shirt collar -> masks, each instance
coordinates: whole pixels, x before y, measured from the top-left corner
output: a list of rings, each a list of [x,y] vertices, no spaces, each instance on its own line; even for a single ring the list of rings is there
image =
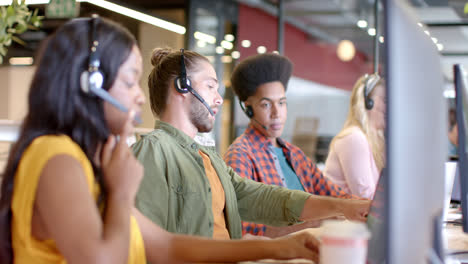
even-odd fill
[[[164,131],[173,137],[178,143],[184,147],[190,147],[198,149],[200,146],[197,142],[186,134],[168,123],[158,120],[156,120],[155,125],[155,130],[160,129]]]
[[[267,147],[272,148],[273,146],[272,141],[261,133],[260,131],[251,124],[250,123],[245,132],[245,133],[249,139],[249,141],[253,143],[253,145],[259,148]],[[280,138],[277,138],[277,141],[280,147],[285,148],[289,150],[289,149],[285,141]]]

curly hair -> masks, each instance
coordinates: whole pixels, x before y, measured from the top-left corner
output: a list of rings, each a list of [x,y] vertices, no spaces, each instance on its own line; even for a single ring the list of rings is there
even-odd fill
[[[280,81],[283,85],[286,92],[287,85],[292,73],[293,66],[290,60],[283,56],[271,53],[269,54],[262,54],[250,57],[241,62],[234,70],[231,77],[231,83],[235,93],[243,103],[248,97],[252,96],[256,91],[259,86],[265,83],[276,81]]]

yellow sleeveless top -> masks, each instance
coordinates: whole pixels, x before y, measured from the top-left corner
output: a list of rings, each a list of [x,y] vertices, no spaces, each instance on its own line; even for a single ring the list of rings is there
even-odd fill
[[[57,155],[62,154],[67,154],[79,161],[85,173],[90,191],[96,201],[100,191],[98,184],[95,181],[92,166],[85,154],[79,146],[67,136],[61,136],[49,135],[36,138],[24,152],[15,175],[12,202],[12,221],[11,225],[12,237],[12,244],[14,256],[14,263],[21,264],[31,263],[42,264],[58,263],[63,264],[67,262],[58,250],[53,240],[38,241],[32,234],[32,217],[37,187],[41,173],[48,160]],[[145,253],[143,240],[136,219],[131,215],[130,232],[130,242],[128,264],[142,264],[146,263]]]

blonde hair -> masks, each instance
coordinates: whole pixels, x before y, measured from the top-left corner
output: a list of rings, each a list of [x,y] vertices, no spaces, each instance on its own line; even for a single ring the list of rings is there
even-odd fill
[[[363,132],[367,139],[371,148],[372,154],[379,172],[380,172],[385,165],[385,144],[384,131],[381,129],[378,130],[369,124],[369,119],[368,112],[365,107],[364,96],[364,84],[368,79],[368,75],[365,75],[358,79],[353,88],[351,95],[347,119],[344,124],[343,129],[332,139],[330,146],[333,146],[336,140],[348,135],[350,132],[347,128],[353,127],[357,127]],[[375,85],[371,92],[369,93],[368,98],[372,98],[377,89],[384,89],[382,78]]]

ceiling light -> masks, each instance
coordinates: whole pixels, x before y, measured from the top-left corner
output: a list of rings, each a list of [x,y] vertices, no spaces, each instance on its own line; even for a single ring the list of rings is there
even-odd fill
[[[20,66],[32,65],[34,61],[32,57],[11,57],[9,60],[9,64],[11,65]]]
[[[45,4],[49,4],[50,0],[26,0],[26,5],[32,5]],[[12,0],[0,0],[0,6],[7,6],[12,4]],[[14,0],[18,2],[20,1]]]
[[[382,43],[384,43],[384,37],[382,36],[379,37],[379,42]]]
[[[226,34],[224,38],[226,41],[233,42],[235,38],[234,35],[230,34]]]
[[[197,42],[197,46],[201,48],[205,47],[207,45],[205,41],[201,40],[198,40]]]
[[[257,52],[260,54],[262,54],[266,52],[267,50],[268,49],[264,46],[258,46],[257,48]]]
[[[102,0],[75,0],[78,2],[86,2],[112,11],[141,21],[155,26],[160,27],[173,32],[180,34],[185,34],[186,30],[183,26],[163,20],[150,15],[119,5],[108,1]]]
[[[355,55],[355,47],[353,43],[351,41],[347,40],[342,40],[338,43],[337,48],[337,55],[339,59],[345,62],[349,61],[353,59]]]
[[[220,46],[218,46],[215,48],[215,52],[218,54],[223,54],[224,52],[224,48]]]
[[[279,54],[279,51],[275,50],[276,51],[272,51],[272,53],[277,54]]]
[[[436,44],[439,51],[442,51],[444,47],[443,44],[439,43]]]
[[[231,54],[231,55],[233,59],[237,59],[240,58],[240,52],[238,51],[233,51]]]
[[[194,37],[199,40],[202,40],[206,42],[211,44],[215,44],[216,42],[216,38],[214,36],[204,33],[197,31],[194,33]]]
[[[447,98],[455,98],[455,90],[453,89],[449,90],[444,90],[444,97]]]
[[[376,29],[374,28],[369,28],[368,30],[368,34],[371,36],[375,36],[376,34]]]
[[[222,41],[221,42],[221,46],[226,49],[231,50],[233,48],[233,44],[232,43],[225,40],[224,40]]]
[[[360,28],[366,28],[368,26],[368,22],[365,20],[361,20],[363,19],[359,20],[357,23],[357,26]]]
[[[424,33],[429,36],[430,36],[430,32],[428,30],[424,30]]]
[[[438,41],[438,39],[434,37],[431,38],[434,43],[437,43]]]
[[[421,27],[423,26],[423,24],[419,22],[416,24]]]
[[[241,47],[248,48],[251,46],[251,42],[248,40],[242,40],[241,44],[243,46]]]

